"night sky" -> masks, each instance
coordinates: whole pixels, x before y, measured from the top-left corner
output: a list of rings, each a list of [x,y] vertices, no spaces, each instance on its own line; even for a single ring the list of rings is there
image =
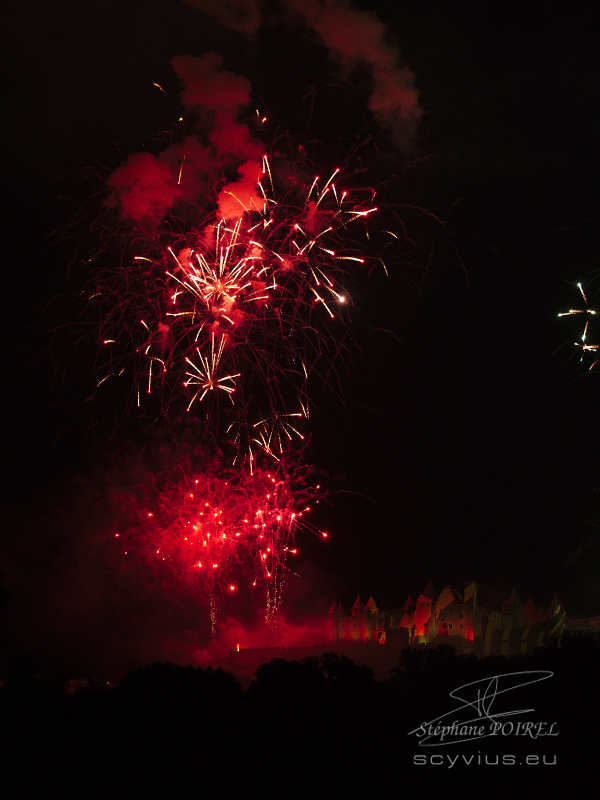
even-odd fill
[[[584,328],[580,317],[557,318],[559,312],[583,306],[576,282],[582,281],[592,306],[600,306],[597,131],[598,63],[594,33],[599,21],[596,6],[535,3],[360,2],[357,7],[377,12],[413,74],[423,116],[409,140],[399,141],[368,111],[369,76],[361,64],[343,73],[314,33],[273,3],[264,6],[264,24],[251,36],[226,26],[191,5],[163,0],[33,3],[11,11],[13,30],[8,36],[9,74],[4,78],[11,111],[2,133],[8,169],[4,267],[6,290],[4,517],[6,528],[0,553],[9,631],[37,615],[36,636],[55,629],[41,608],[79,608],[77,619],[89,625],[113,582],[103,571],[90,571],[86,516],[102,519],[101,500],[81,496],[90,486],[105,429],[98,421],[115,410],[92,401],[94,347],[80,340],[69,270],[86,237],[51,234],[69,222],[97,188],[85,175],[114,172],[129,154],[152,149],[181,112],[172,57],[215,51],[225,68],[251,81],[253,104],[330,172],[361,142],[351,165],[362,185],[377,187],[382,227],[394,227],[402,243],[388,269],[352,276],[354,362],[343,376],[344,402],[325,391],[316,395],[311,457],[330,482],[331,504],[313,518],[329,532],[329,543],[299,535],[298,581],[290,590],[299,609],[325,609],[335,595],[350,603],[358,590],[384,608],[399,604],[432,580],[438,589],[477,579],[484,603],[501,603],[515,584],[522,597],[547,606],[556,590],[571,613],[591,613],[600,607],[598,503],[600,499],[600,367],[590,373],[574,344]],[[376,219],[370,246],[375,253],[378,240]],[[600,342],[600,323],[587,340]]]

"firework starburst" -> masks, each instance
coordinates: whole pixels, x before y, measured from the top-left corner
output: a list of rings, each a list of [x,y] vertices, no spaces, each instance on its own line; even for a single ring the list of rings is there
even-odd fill
[[[299,435],[299,418],[308,414],[310,386],[320,382],[333,386],[336,366],[348,352],[346,319],[350,298],[346,286],[352,265],[365,263],[356,246],[344,240],[375,211],[357,191],[355,200],[336,190],[337,169],[321,189],[318,177],[306,188],[298,186],[277,200],[270,164],[265,157],[257,189],[263,199],[262,208],[244,211],[237,220],[211,223],[209,219],[197,220],[155,256],[137,255],[107,276],[104,271],[94,283],[89,296],[102,305],[101,342],[110,358],[97,386],[133,365],[136,404],[143,405],[143,394],[158,394],[163,411],[184,410],[207,419],[216,439],[226,436],[244,450],[250,463],[257,447],[270,454],[282,448],[283,442]],[[229,411],[220,412],[224,401]]]
[[[600,356],[596,354],[600,353],[600,345],[596,343],[589,343],[587,339],[592,318],[597,316],[598,312],[592,308],[589,302],[581,283],[577,284],[584,303],[584,308],[578,309],[572,309],[566,312],[559,313],[558,317],[577,315],[581,315],[585,320],[584,328],[579,341],[574,344],[581,349],[581,361],[587,353],[592,353],[594,359],[589,368],[591,371],[600,361]]]

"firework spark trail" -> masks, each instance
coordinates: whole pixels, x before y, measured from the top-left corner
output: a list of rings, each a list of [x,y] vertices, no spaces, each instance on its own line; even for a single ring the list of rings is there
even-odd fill
[[[585,305],[584,309],[572,309],[566,312],[558,313],[559,317],[575,315],[584,315],[585,319],[584,329],[579,342],[575,342],[575,345],[581,348],[581,359],[582,361],[586,353],[600,351],[600,345],[586,343],[591,318],[597,316],[598,312],[592,308],[580,282],[577,285],[579,289]],[[600,355],[590,365],[589,370],[592,370],[600,361]]]
[[[224,342],[222,337],[216,352],[215,349],[215,337],[213,332],[211,342],[211,355],[210,359],[203,357],[198,347],[196,349],[200,362],[199,366],[186,357],[186,360],[194,372],[187,372],[188,380],[184,382],[184,386],[197,385],[201,388],[195,393],[189,405],[187,411],[198,397],[200,403],[209,391],[221,390],[230,395],[235,391],[235,387],[227,385],[226,381],[232,381],[241,374],[218,376],[217,372],[223,350]]]

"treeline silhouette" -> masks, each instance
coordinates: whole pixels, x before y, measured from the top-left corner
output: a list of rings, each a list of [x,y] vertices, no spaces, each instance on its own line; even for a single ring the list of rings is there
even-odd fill
[[[191,781],[196,797],[228,797],[242,792],[245,797],[296,797],[308,791],[318,797],[333,792],[367,797],[422,768],[414,765],[414,754],[449,750],[422,748],[411,730],[458,707],[449,692],[475,680],[519,671],[550,670],[552,677],[521,688],[518,697],[497,696],[493,712],[535,709],[514,718],[555,722],[560,734],[555,738],[498,737],[452,746],[452,753],[516,753],[519,758],[533,752],[557,757],[557,767],[505,767],[502,775],[518,770],[539,781],[555,776],[597,760],[599,704],[600,642],[588,636],[564,635],[561,641],[527,656],[512,657],[460,655],[448,644],[402,650],[398,666],[386,681],[375,681],[371,669],[333,652],[292,662],[277,658],[259,667],[249,688],[244,692],[234,676],[219,669],[157,663],[132,670],[116,687],[94,682],[76,689],[63,679],[34,677],[30,666],[22,665],[0,689],[0,722],[2,734],[3,783],[16,778],[22,797],[31,782],[62,789],[62,796],[87,797],[92,789],[139,796],[143,786],[178,798]],[[430,767],[426,775],[449,780],[449,769]]]

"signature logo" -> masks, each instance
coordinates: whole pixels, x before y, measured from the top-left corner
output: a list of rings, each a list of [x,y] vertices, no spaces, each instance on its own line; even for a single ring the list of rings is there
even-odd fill
[[[528,685],[549,679],[553,676],[553,672],[546,670],[532,670],[510,673],[506,673],[470,682],[451,691],[449,697],[462,703],[452,710],[420,725],[408,733],[415,735],[421,747],[435,747],[462,742],[472,741],[494,736],[525,736],[534,739],[545,736],[558,736],[557,722],[526,720],[513,718],[534,712],[534,708],[522,708],[514,710],[494,712],[494,705],[498,697],[509,693]]]

